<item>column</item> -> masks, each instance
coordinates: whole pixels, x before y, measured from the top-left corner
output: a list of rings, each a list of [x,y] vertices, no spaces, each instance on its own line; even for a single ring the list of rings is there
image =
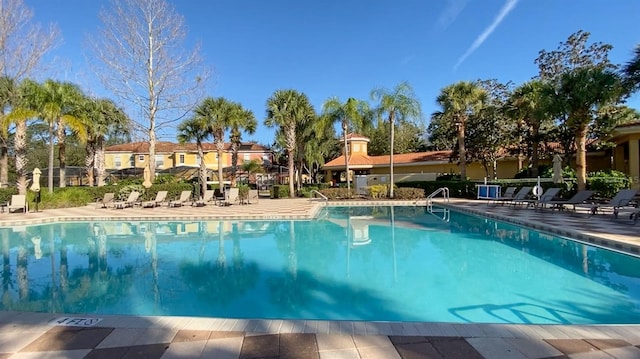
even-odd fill
[[[640,140],[637,138],[633,138],[629,140],[629,160],[628,164],[629,168],[629,174],[633,181],[632,188],[640,189]]]

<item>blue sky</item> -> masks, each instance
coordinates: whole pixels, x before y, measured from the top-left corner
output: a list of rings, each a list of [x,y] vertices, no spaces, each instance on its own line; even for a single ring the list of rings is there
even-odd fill
[[[277,89],[293,88],[306,93],[318,112],[326,98],[337,96],[342,99],[353,97],[368,100],[371,90],[378,87],[391,88],[401,81],[409,81],[421,102],[426,124],[431,113],[437,110],[434,100],[442,88],[457,81],[494,78],[519,84],[535,76],[538,72],[534,62],[540,49],[553,50],[571,34],[581,29],[591,33],[591,40],[612,44],[611,61],[620,64],[630,60],[633,48],[640,43],[640,32],[634,30],[640,20],[640,1],[634,0],[357,0],[207,0],[171,1],[185,19],[189,34],[187,46],[200,41],[204,62],[214,70],[206,95],[225,97],[253,110],[260,125],[256,134],[243,138],[267,144],[272,142],[274,131],[263,126],[266,99]],[[35,20],[44,23],[55,22],[62,31],[63,43],[53,51],[55,68],[42,76],[75,82],[93,94],[107,95],[86,65],[84,45],[87,33],[96,34],[100,7],[108,5],[107,0],[24,0],[35,11]],[[158,133],[163,140],[175,141],[175,134],[169,128]],[[640,109],[640,96],[636,95],[627,104]]]

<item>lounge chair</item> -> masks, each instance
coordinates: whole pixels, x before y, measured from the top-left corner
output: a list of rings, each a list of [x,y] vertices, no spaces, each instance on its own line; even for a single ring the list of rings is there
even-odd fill
[[[192,204],[191,199],[192,191],[186,190],[182,191],[180,196],[179,199],[175,200],[169,202],[169,207],[177,207],[189,204]]]
[[[214,191],[214,198],[216,203],[220,205],[221,205],[224,203],[226,196],[225,197],[225,192],[221,191],[221,189],[217,188]]]
[[[527,207],[532,206],[536,209],[539,207],[542,208],[556,197],[561,190],[560,188],[554,188],[550,188],[543,192],[539,199],[526,199],[522,200],[522,203],[526,203]]]
[[[107,208],[113,204],[115,196],[115,194],[111,192],[107,193],[105,193],[102,199],[98,199],[96,202],[96,208]]]
[[[259,194],[258,190],[249,190],[248,194],[247,203],[255,203],[253,202],[254,200],[256,204],[257,203],[259,202]]]
[[[567,205],[572,205],[574,213],[576,210],[576,205],[582,204],[590,198],[595,192],[595,191],[586,190],[582,190],[577,192],[574,196],[569,199],[565,200],[558,200],[547,202],[552,210],[557,209],[561,211],[565,209],[564,206]]]
[[[502,201],[500,201],[504,204],[505,203],[513,204],[514,205],[518,203],[518,201],[521,202],[525,199],[526,199],[530,192],[533,187],[528,187],[527,186],[520,188],[520,189],[514,196],[513,194],[513,198],[506,198]]]
[[[117,209],[121,209],[129,207],[133,207],[138,203],[139,203],[138,199],[140,195],[140,192],[136,191],[131,191],[127,199],[124,201],[113,202],[113,208]]]
[[[211,202],[215,202],[214,197],[214,191],[212,190],[206,190],[204,194],[203,198],[193,202],[194,207],[195,206],[204,206]]]
[[[508,199],[513,199],[517,187],[513,186],[514,187],[509,187],[504,191],[506,192],[502,193],[500,197],[490,199],[487,203],[488,204],[492,202],[496,203],[501,201],[505,201]]]
[[[638,190],[634,189],[625,189],[619,191],[608,203],[602,204],[593,204],[590,209],[591,214],[595,215],[600,211],[606,208],[611,208],[613,212],[615,218],[617,219],[620,208],[628,206],[633,199],[636,194],[637,194]]]
[[[14,212],[20,210],[24,213],[27,213],[28,209],[28,204],[26,200],[26,196],[24,195],[12,195],[11,200],[11,202],[7,205],[7,209],[9,213]]]
[[[230,188],[226,193],[226,197],[224,201],[223,205],[230,205],[235,203],[239,203],[239,189],[237,188]]]
[[[154,208],[158,206],[161,206],[166,200],[167,195],[168,191],[158,191],[154,200],[146,201],[142,202],[142,203],[141,207],[146,208]]]

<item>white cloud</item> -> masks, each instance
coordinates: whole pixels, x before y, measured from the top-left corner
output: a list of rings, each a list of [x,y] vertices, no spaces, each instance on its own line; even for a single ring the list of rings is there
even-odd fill
[[[517,4],[519,0],[507,0],[493,21],[476,39],[473,43],[462,56],[458,60],[454,67],[454,72],[460,64],[466,60],[467,56],[468,57],[483,44],[483,43],[495,30],[509,13],[514,9]]]
[[[455,21],[459,14],[463,11],[467,4],[469,0],[447,0],[447,4],[445,9],[443,11],[439,16],[437,20],[437,25],[443,30],[445,29]]]

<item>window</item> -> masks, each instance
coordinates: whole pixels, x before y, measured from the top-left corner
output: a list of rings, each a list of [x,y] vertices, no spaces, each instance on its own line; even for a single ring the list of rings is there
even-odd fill
[[[269,154],[263,154],[262,156],[263,164],[267,165],[270,164],[270,158]]]
[[[245,153],[244,156],[244,158],[243,158],[245,162],[247,162],[251,160],[250,155],[249,153]]]
[[[138,155],[138,161],[143,163],[145,162],[145,158],[144,155]]]
[[[130,165],[129,167],[135,167],[135,156],[133,155],[131,155],[129,159]]]
[[[162,155],[157,155],[155,156],[156,168],[163,168],[164,166],[164,156]]]
[[[121,157],[118,155],[114,157],[114,167],[117,168],[121,168]]]
[[[179,164],[184,164],[185,162],[185,156],[184,154],[180,154],[179,157]]]

